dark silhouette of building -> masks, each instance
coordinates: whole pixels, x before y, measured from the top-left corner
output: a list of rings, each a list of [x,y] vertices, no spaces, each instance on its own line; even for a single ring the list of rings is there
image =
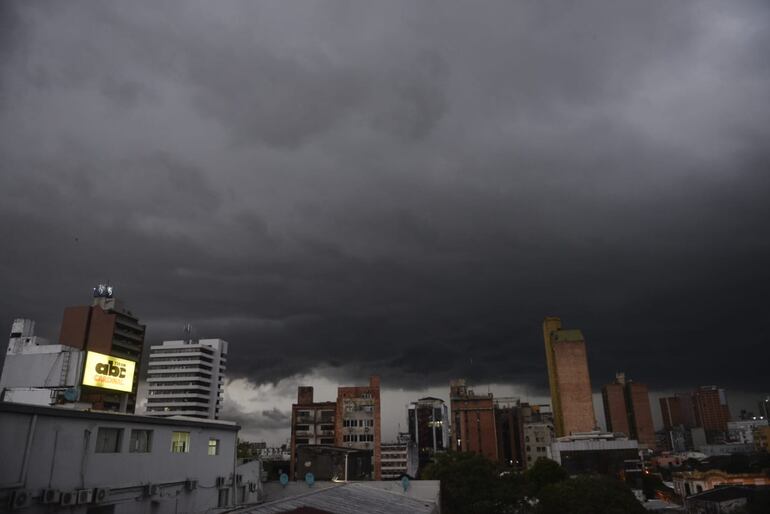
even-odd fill
[[[416,445],[419,457],[419,468],[421,469],[431,461],[435,453],[446,451],[449,446],[449,418],[447,406],[443,400],[437,398],[425,397],[411,403],[408,408],[407,418],[408,424],[408,431],[410,438]]]

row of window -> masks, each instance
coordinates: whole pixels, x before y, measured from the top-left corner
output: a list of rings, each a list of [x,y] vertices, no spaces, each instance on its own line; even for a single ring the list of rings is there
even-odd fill
[[[152,382],[152,387],[179,386],[202,386],[208,389],[210,386],[210,382],[198,381],[161,381],[167,377],[148,377],[148,382]]]
[[[335,442],[334,438],[321,438],[319,442],[319,444],[335,444]],[[309,438],[297,438],[294,443],[298,445],[303,444],[309,444]]]
[[[322,419],[330,419],[334,417],[335,411],[333,410],[321,410],[320,413]],[[303,410],[297,410],[297,417],[311,417],[315,411]]]
[[[147,403],[168,403],[170,402],[175,403],[209,403],[209,398],[192,398],[178,395],[176,395],[180,397],[172,398],[148,398]]]
[[[204,362],[213,363],[213,359],[209,357],[204,356],[200,356],[182,357],[183,356],[175,357],[157,357],[151,356],[151,362],[162,362],[185,361],[202,361]]]
[[[343,427],[374,427],[374,419],[343,419]]]
[[[125,429],[112,427],[98,427],[95,448],[95,453],[121,453]],[[152,453],[154,430],[145,429],[130,429],[128,453]],[[190,453],[190,432],[182,431],[173,431],[170,448],[170,453]],[[209,438],[208,443],[208,455],[214,456],[219,454],[219,439]]]
[[[158,349],[151,349],[151,354],[177,353],[182,353],[201,352],[209,355],[213,355],[213,350],[205,347],[188,347],[186,348]]]
[[[374,442],[374,434],[347,434],[343,436],[343,442]]]

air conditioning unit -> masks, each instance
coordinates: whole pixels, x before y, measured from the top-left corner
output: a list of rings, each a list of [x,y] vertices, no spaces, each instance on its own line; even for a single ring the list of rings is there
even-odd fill
[[[31,495],[30,491],[21,489],[13,490],[10,497],[10,506],[11,510],[21,509],[29,506],[31,502]]]
[[[90,489],[77,490],[77,504],[87,504],[92,502],[94,490]]]
[[[62,495],[60,491],[56,489],[43,489],[41,496],[41,502],[45,504],[50,504],[59,503]]]
[[[185,481],[185,489],[188,491],[192,491],[197,489],[198,485],[198,481],[196,480],[189,479]]]
[[[109,500],[110,492],[109,488],[96,488],[94,491],[93,502],[98,504],[99,503],[103,503]]]
[[[64,506],[71,506],[77,504],[77,493],[74,491],[67,491],[61,493],[61,497],[60,504]]]
[[[145,494],[148,496],[158,496],[160,493],[160,485],[154,484],[147,484],[145,487]]]
[[[216,480],[216,487],[220,487],[220,488],[225,486],[225,477],[217,477]]]

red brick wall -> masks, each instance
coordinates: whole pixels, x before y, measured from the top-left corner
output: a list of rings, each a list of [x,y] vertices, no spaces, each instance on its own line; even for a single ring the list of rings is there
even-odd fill
[[[496,427],[494,415],[494,407],[492,398],[480,397],[481,398],[452,399],[450,403],[453,421],[459,418],[461,443],[459,450],[480,454],[494,461],[498,460]],[[457,450],[457,432],[454,433],[452,443],[452,447]]]
[[[93,307],[92,309],[87,341],[87,349],[93,351],[105,354],[111,354],[112,348],[112,341],[114,333],[116,315],[107,313],[100,307]]]
[[[631,433],[628,421],[628,415],[623,387],[621,384],[614,383],[605,385],[602,390],[605,417],[607,425],[607,430],[613,432],[621,432],[631,437]]]
[[[656,443],[655,433],[653,423],[648,390],[647,385],[632,382],[627,385],[627,392],[633,415],[635,435],[640,445],[646,446],[648,448],[654,448]]]
[[[593,430],[595,426],[595,420],[590,380],[588,369],[586,348],[585,341],[560,341],[553,343],[554,361],[557,372],[557,384],[559,392],[565,435],[575,432],[584,432]]]
[[[80,349],[84,349],[87,337],[90,313],[90,307],[86,306],[79,306],[77,307],[68,307],[64,310],[62,322],[60,330],[59,343]]]

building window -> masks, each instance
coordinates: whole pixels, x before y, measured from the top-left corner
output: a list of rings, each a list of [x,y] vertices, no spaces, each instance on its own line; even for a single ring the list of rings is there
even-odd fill
[[[218,455],[219,453],[219,440],[217,439],[210,438],[208,442],[208,455],[213,456]]]
[[[296,442],[297,445],[302,444],[308,444],[309,440],[308,438],[298,438],[297,437]]]
[[[129,453],[147,453],[151,452],[152,430],[144,430],[132,429],[130,435]]]
[[[332,438],[321,438],[320,443],[323,444],[334,444],[334,439]]]
[[[190,445],[190,433],[188,432],[174,431],[172,434],[171,453],[189,453]]]
[[[310,412],[308,411],[297,411],[297,416],[300,417],[308,417],[310,416]]]
[[[99,427],[98,429],[95,450],[96,453],[120,453],[123,431],[123,429],[117,428]]]
[[[305,424],[301,425],[296,425],[296,430],[299,431],[308,431],[309,429],[309,425]]]

